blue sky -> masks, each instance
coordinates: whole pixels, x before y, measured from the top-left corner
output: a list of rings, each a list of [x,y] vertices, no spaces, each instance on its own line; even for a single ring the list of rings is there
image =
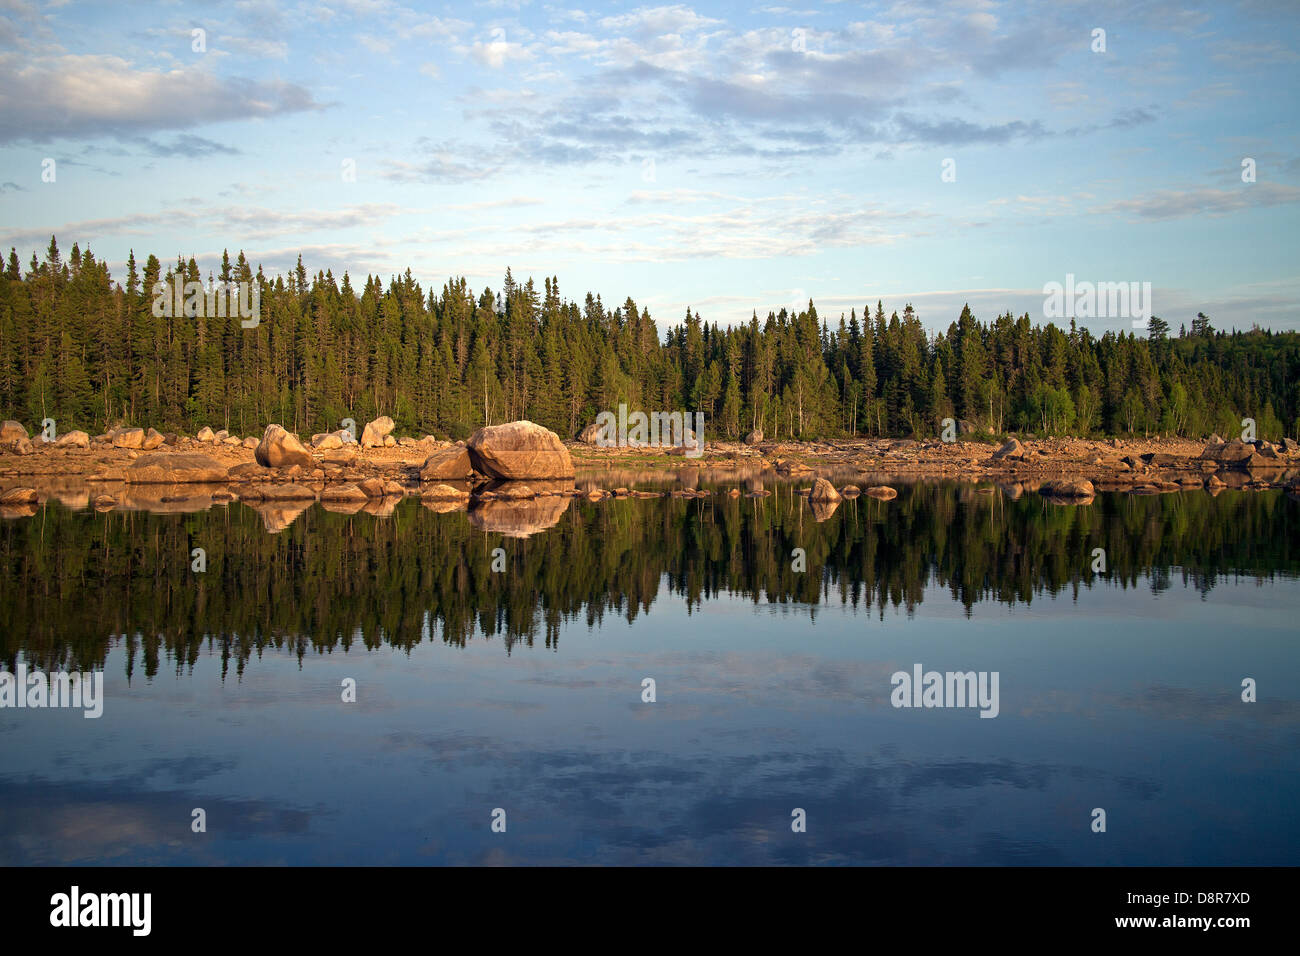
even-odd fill
[[[598,291],[611,306],[630,295],[665,328],[691,307],[722,325],[813,298],[825,318],[883,299],[888,311],[912,302],[929,328],[946,328],[967,301],[982,320],[1009,309],[1042,321],[1045,282],[1151,282],[1155,310],[1176,328],[1204,309],[1218,327],[1300,328],[1300,136],[1300,7],[1288,0],[1206,4],[1097,2],[741,3],[560,5],[535,1],[407,5],[389,0],[113,4],[0,0],[0,245],[17,247],[23,264],[56,233],[64,250],[87,242],[120,279],[127,253],[196,256],[206,270],[239,248],[271,274],[291,268],[300,251],[308,268],[388,277],[409,267],[426,288],[457,274],[497,289],[508,265],[517,277],[557,275],[565,298]],[[1131,328],[1126,318],[1087,321],[1096,331]],[[1242,182],[1243,159],[1255,160],[1256,182]],[[55,182],[42,182],[44,159],[56,160]],[[1105,52],[1094,52],[1096,29],[1105,30]]]

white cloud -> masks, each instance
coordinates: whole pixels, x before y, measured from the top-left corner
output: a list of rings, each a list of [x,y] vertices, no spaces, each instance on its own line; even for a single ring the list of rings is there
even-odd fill
[[[6,93],[0,100],[0,143],[27,140],[39,142],[64,137],[120,136],[164,129],[181,129],[216,121],[262,117],[321,108],[306,88],[282,81],[259,82],[237,78],[222,78],[196,67],[163,71],[138,68],[124,58],[96,55],[69,55],[30,61],[12,54],[0,55],[0,86]]]

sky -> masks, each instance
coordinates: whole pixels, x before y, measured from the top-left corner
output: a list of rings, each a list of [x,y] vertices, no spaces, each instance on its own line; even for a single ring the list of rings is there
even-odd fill
[[[529,0],[426,4],[371,0],[116,3],[0,0],[0,249],[16,248],[23,266],[57,234],[62,251],[89,246],[122,279],[127,256],[196,257],[206,273],[239,249],[271,275],[294,267],[388,278],[409,269],[428,291],[456,275],[499,291],[507,266],[518,280],[558,276],[561,296],[581,302],[589,290],[614,307],[630,296],[665,329],[691,309],[721,326],[813,301],[825,320],[883,301],[887,313],[911,303],[931,331],[946,329],[966,303],[985,322],[1008,310],[1045,323],[1048,282],[1150,282],[1152,310],[1176,330],[1204,310],[1217,328],[1300,329],[1300,6],[1292,0],[1189,3],[1088,0],[860,3],[558,4]],[[1131,316],[1079,319],[1095,331],[1132,330]]]

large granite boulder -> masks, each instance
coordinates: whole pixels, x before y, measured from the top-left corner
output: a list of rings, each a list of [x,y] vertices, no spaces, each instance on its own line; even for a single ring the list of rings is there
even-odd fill
[[[0,443],[5,443],[21,439],[29,438],[26,428],[19,422],[12,420],[5,420],[0,426]]]
[[[363,431],[360,443],[363,448],[383,447],[386,443],[385,439],[392,431],[395,426],[394,420],[387,416],[382,416],[372,421],[367,423]]]
[[[467,448],[474,470],[487,476],[507,480],[554,479],[574,477],[574,469],[569,452],[556,433],[532,422],[524,420],[477,429],[468,441]]]
[[[263,436],[255,450],[255,460],[264,467],[279,468],[288,468],[296,464],[300,465],[305,469],[315,468],[315,462],[310,453],[295,436],[289,433],[278,424],[272,424],[267,426]]]
[[[605,430],[604,426],[597,423],[592,423],[585,427],[578,435],[578,441],[585,444],[596,444],[603,434]]]

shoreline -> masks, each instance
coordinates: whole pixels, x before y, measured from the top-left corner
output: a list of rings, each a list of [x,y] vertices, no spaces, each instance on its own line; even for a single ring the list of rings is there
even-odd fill
[[[694,495],[700,479],[813,483],[818,477],[849,485],[930,479],[1020,486],[1029,492],[1045,481],[1064,479],[1090,481],[1096,490],[1156,493],[1203,488],[1213,493],[1226,488],[1257,490],[1280,488],[1300,494],[1300,452],[1292,442],[1270,447],[1276,458],[1230,462],[1203,457],[1210,444],[1185,438],[1125,439],[1024,439],[1013,454],[997,457],[1003,446],[986,442],[895,439],[847,439],[823,442],[707,442],[703,454],[692,458],[680,448],[605,448],[566,441],[576,476],[571,479],[515,482],[422,480],[419,471],[429,456],[461,444],[429,439],[367,449],[354,445],[311,453],[316,467],[268,468],[255,463],[253,448],[170,435],[162,445],[149,451],[122,448],[98,439],[85,448],[32,441],[21,454],[10,445],[0,451],[0,495],[17,488],[62,489],[83,486],[91,498],[128,487],[145,499],[165,499],[158,490],[195,485],[224,486],[232,497],[266,500],[285,497],[276,487],[288,486],[314,498],[331,488],[358,486],[357,501],[423,495],[440,484],[467,498],[483,499],[614,494],[600,485],[648,483],[661,492],[668,483]],[[153,465],[146,479],[136,463]],[[505,487],[520,492],[497,495]],[[637,490],[617,489],[633,497]],[[200,458],[207,466],[195,471]]]

